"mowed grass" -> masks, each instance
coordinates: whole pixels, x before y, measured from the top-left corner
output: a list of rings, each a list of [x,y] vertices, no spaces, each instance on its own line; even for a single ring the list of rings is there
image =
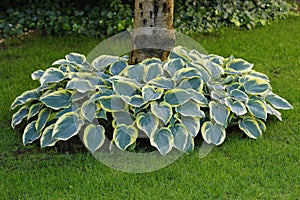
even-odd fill
[[[199,155],[200,143],[194,152],[185,155],[169,166],[153,173],[130,174],[114,170],[97,161],[91,154],[83,152],[73,154],[59,152],[52,148],[39,149],[37,145],[29,145],[23,148],[20,130],[14,130],[10,128],[10,120],[13,112],[9,110],[10,105],[14,98],[23,92],[39,85],[30,79],[30,74],[37,69],[45,69],[50,66],[52,62],[63,57],[70,52],[77,52],[86,54],[99,43],[98,39],[75,37],[28,37],[24,39],[17,39],[0,45],[0,123],[0,199],[173,199],[300,199],[300,126],[299,122],[300,82],[300,17],[291,17],[284,21],[279,21],[270,26],[249,31],[229,29],[220,34],[206,35],[194,34],[192,37],[211,53],[221,55],[225,57],[232,55],[242,58],[255,64],[255,69],[268,75],[270,79],[274,92],[285,98],[294,106],[294,110],[282,111],[283,123],[271,117],[267,124],[267,130],[261,139],[253,140],[246,138],[239,130],[234,130],[228,133],[224,144],[215,148],[205,157],[200,159]]]

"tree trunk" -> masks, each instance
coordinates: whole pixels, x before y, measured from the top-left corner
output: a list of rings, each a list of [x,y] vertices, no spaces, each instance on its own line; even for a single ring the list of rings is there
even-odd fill
[[[174,45],[175,41],[175,34],[173,28],[173,20],[174,0],[135,0],[134,21],[132,35],[132,45],[129,64],[135,64],[140,62],[147,58],[151,58],[153,57],[160,58],[162,61],[167,59],[171,49]]]

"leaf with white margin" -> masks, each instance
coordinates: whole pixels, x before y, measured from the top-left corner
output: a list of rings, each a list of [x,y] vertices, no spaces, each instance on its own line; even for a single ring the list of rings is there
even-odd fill
[[[94,86],[87,80],[80,79],[76,78],[74,78],[68,82],[66,86],[66,89],[72,89],[76,90],[81,93],[85,93],[89,91],[93,91],[95,90],[95,86]]]
[[[37,80],[41,78],[43,76],[44,72],[43,70],[38,70],[34,72],[31,74],[32,81],[33,80]]]
[[[189,152],[194,150],[194,145],[195,147],[194,140],[194,139],[192,135],[190,134],[188,134],[187,141],[186,145],[183,151],[185,152]]]
[[[84,55],[76,53],[70,53],[65,56],[66,60],[73,62],[77,64],[82,64],[87,61],[86,60],[86,59]]]
[[[64,90],[57,90],[59,91],[52,92],[44,96],[39,100],[46,105],[46,106],[55,110],[58,110],[62,108],[66,108],[70,106],[71,104],[71,99],[70,101],[71,95],[68,91]]]
[[[131,97],[135,93],[138,88],[138,86],[133,83],[129,82],[122,81],[118,80],[120,81],[113,81],[113,89],[116,93],[120,95],[125,96]]]
[[[241,101],[247,102],[249,100],[248,95],[244,92],[238,89],[234,89],[230,91],[230,94],[232,98],[236,100]]]
[[[288,101],[281,97],[273,93],[269,94],[267,94],[265,98],[274,108],[279,109],[287,110],[289,109],[293,109],[293,107]]]
[[[247,112],[247,110],[244,104],[240,101],[234,101],[230,98],[228,96],[225,100],[225,105],[229,107],[231,111],[237,115],[238,116],[245,115]]]
[[[262,133],[266,131],[266,126],[264,122],[262,120],[256,119],[257,122],[259,126],[261,131],[262,131]]]
[[[235,59],[230,62],[229,62],[226,64],[226,68],[233,69],[231,70],[237,71],[243,73],[247,73],[251,71],[253,67],[253,64],[250,63],[244,60],[239,58],[240,59]]]
[[[117,61],[120,58],[116,56],[106,55],[102,55],[98,57],[92,62],[92,66],[98,71],[102,71],[104,70],[113,63]]]
[[[134,124],[133,118],[131,114],[132,113],[130,113],[126,111],[119,111],[117,112],[113,112],[112,115],[114,119],[116,125],[124,124],[128,126]]]
[[[168,61],[163,64],[163,69],[167,71],[170,76],[173,77],[176,72],[181,69],[185,67],[185,63],[182,59],[178,58],[174,59],[172,59]]]
[[[146,101],[156,100],[161,98],[162,95],[164,90],[161,88],[155,89],[155,88],[151,86],[147,86],[147,85],[142,88],[142,98]]]
[[[195,95],[191,94],[185,90],[181,89],[171,89],[173,90],[168,90],[166,93],[165,91],[164,100],[172,106],[177,106],[181,105],[185,103]]]
[[[151,105],[151,111],[155,116],[163,121],[165,125],[169,122],[172,116],[172,109],[171,105],[166,102],[160,102],[159,104],[156,102],[152,102]]]
[[[155,87],[166,89],[173,89],[175,85],[175,82],[171,79],[164,77],[157,77],[151,80],[146,84],[151,85]]]
[[[40,141],[41,148],[43,148],[47,146],[54,146],[57,141],[59,141],[58,139],[54,139],[52,138],[52,134],[54,126],[54,124],[53,124],[49,126],[45,128],[45,129],[42,134]]]
[[[109,112],[118,111],[122,111],[126,110],[127,106],[123,99],[120,96],[116,95],[111,95],[109,96],[104,96],[99,99],[101,106],[103,109]]]
[[[208,144],[219,145],[223,143],[226,137],[226,135],[225,128],[222,126],[218,124],[213,124],[212,122],[208,121],[206,121],[202,126],[201,130],[202,136],[206,143]]]
[[[146,82],[147,82],[163,74],[163,69],[161,64],[157,63],[153,63],[147,66],[147,70],[146,74],[143,79],[145,83]]]
[[[40,137],[40,133],[35,129],[35,125],[36,121],[33,121],[31,122],[25,127],[24,132],[22,138],[23,144],[25,145],[33,142]]]
[[[212,74],[211,76],[210,72],[207,71],[209,70],[204,67],[204,63],[202,64],[199,62],[194,62],[192,63],[187,63],[188,67],[190,67],[194,68],[199,72],[200,76],[205,83],[209,82],[212,78]]]
[[[50,67],[52,68],[49,68],[45,71],[43,75],[40,79],[40,82],[42,86],[49,83],[56,83],[61,81],[65,79],[65,74],[60,70],[56,68]]]
[[[245,91],[249,94],[260,94],[260,95],[264,94],[269,91],[270,91],[271,87],[269,83],[266,81],[260,78],[249,78],[251,77],[247,78],[245,82],[243,82],[243,87],[244,85]]]
[[[100,118],[107,120],[108,120],[107,116],[106,112],[107,113],[104,109],[101,109],[97,111],[95,115],[95,118],[99,119]]]
[[[138,114],[136,120],[137,127],[141,130],[145,132],[148,137],[151,137],[157,130],[159,123],[159,121],[157,117],[153,114],[149,112],[147,114],[141,113]]]
[[[33,117],[38,114],[42,105],[42,103],[38,103],[31,105],[29,109],[28,115],[27,116],[27,120],[28,120],[32,117]]]
[[[55,139],[62,140],[64,141],[69,139],[78,133],[84,122],[80,119],[78,114],[74,112],[69,112],[71,113],[67,113],[62,116],[56,121],[52,134],[52,138]]]
[[[92,154],[96,152],[104,143],[105,139],[105,130],[103,126],[99,125],[89,124],[85,129],[83,135],[83,142],[84,144]]]
[[[95,117],[97,108],[96,104],[92,102],[89,102],[88,100],[86,101],[82,104],[81,111],[81,115],[87,120],[92,123]]]
[[[172,129],[171,128],[174,139],[174,147],[179,150],[183,152],[185,151],[188,140],[189,134],[186,128],[183,124],[176,124]]]
[[[213,101],[212,100],[209,104],[210,112],[210,118],[212,119],[218,124],[226,127],[227,126],[228,118],[230,114],[230,110],[227,106],[220,104],[217,103]]]
[[[109,79],[109,82],[113,83],[115,81],[120,81],[130,83],[132,83],[138,87],[143,87],[141,86],[145,85],[138,82],[134,79],[129,78],[122,76],[118,75],[114,75],[116,76],[113,76],[107,79]]]
[[[219,77],[224,74],[224,69],[219,65],[213,62],[208,61],[206,62],[205,63],[205,67],[209,70],[212,75],[212,77],[216,78]]]
[[[176,79],[174,80],[179,80],[187,78],[196,77],[200,76],[199,75],[198,70],[195,69],[191,67],[186,67],[188,68],[184,68],[177,70],[179,71],[176,71],[173,77]]]
[[[27,105],[23,106],[12,116],[12,118],[11,124],[12,128],[15,128],[16,125],[20,124],[22,120],[26,117],[27,117],[29,110]]]
[[[137,81],[140,82],[142,81],[146,73],[146,66],[140,63],[136,65],[129,66],[126,68],[125,75],[129,76],[128,77]]]
[[[251,114],[258,118],[265,120],[267,119],[267,110],[266,106],[263,102],[258,100],[254,100],[250,99],[246,104],[247,107]]]
[[[79,110],[79,106],[74,104],[71,104],[73,105],[67,108],[63,109],[56,113],[54,118],[56,119],[69,112],[74,112],[78,110]]]
[[[251,70],[249,73],[249,75],[263,79],[268,82],[270,82],[269,78],[267,77],[268,76],[262,73],[254,71],[256,70]]]
[[[192,89],[188,89],[187,91],[194,96],[191,97],[193,98],[191,99],[198,103],[201,107],[208,107],[208,101],[206,97],[204,96],[205,95]]]
[[[190,135],[193,135],[191,136],[196,137],[198,134],[200,130],[200,119],[202,118],[198,117],[189,117],[181,116],[181,118],[179,119],[182,124],[186,127]]]
[[[51,109],[47,108],[43,108],[45,109],[42,109],[38,116],[35,126],[35,127],[37,131],[37,132],[41,132],[44,128],[45,127],[47,122],[49,118],[51,113]]]
[[[133,107],[139,107],[137,108],[141,107],[147,103],[147,101],[144,101],[143,97],[140,95],[134,95],[130,97],[125,96],[121,96],[121,97],[125,102]]]
[[[281,122],[282,120],[281,113],[272,107],[272,106],[268,104],[266,105],[267,109],[267,113],[272,114],[270,115],[275,115]]]
[[[158,58],[152,57],[153,58],[148,58],[144,59],[141,63],[147,66],[147,67],[153,64],[160,64],[161,62],[162,61]]]
[[[191,89],[192,89],[196,91],[202,91],[203,87],[203,80],[199,77],[193,77],[191,78],[187,78],[180,82],[177,86],[177,88],[182,89],[186,89],[184,90]]]
[[[127,63],[121,60],[119,61],[117,61],[112,64],[109,69],[109,73],[112,75],[118,75],[127,67]]]
[[[237,89],[239,89],[243,86],[239,83],[236,82],[229,85],[226,85],[225,87],[227,92],[230,93],[234,90]]]
[[[27,91],[22,94],[15,99],[11,106],[11,109],[13,109],[20,105],[22,105],[30,101],[35,100],[39,98],[39,95],[35,89],[33,90]]]
[[[122,150],[126,150],[127,146],[128,147],[135,142],[138,136],[138,130],[133,126],[127,126],[123,124],[122,124],[118,126],[117,126],[114,131],[113,134],[113,141],[115,142],[116,146]]]
[[[178,107],[176,107],[176,111],[180,113],[183,116],[197,117],[201,117],[201,118],[205,117],[205,113],[201,110],[200,109],[200,105],[192,101],[189,101],[183,104]]]
[[[165,155],[171,151],[173,146],[174,146],[174,138],[172,133],[169,129],[165,128],[163,128],[161,129],[153,134],[154,135],[150,137],[150,141],[151,145],[157,148],[161,155]]]
[[[240,121],[239,122],[239,128],[244,131],[247,135],[249,137],[253,139],[256,139],[260,137],[262,133],[261,129],[258,123],[254,118],[247,117]]]

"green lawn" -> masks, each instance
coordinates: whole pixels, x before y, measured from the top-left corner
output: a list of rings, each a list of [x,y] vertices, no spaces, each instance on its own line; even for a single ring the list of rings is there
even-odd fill
[[[77,37],[44,37],[36,36],[13,40],[0,45],[0,110],[0,199],[129,199],[300,199],[300,126],[299,122],[300,104],[300,17],[291,17],[284,21],[279,21],[270,26],[247,31],[229,29],[220,34],[208,35],[192,35],[196,40],[211,53],[218,54],[227,57],[232,54],[255,64],[255,69],[266,74],[270,77],[274,92],[285,98],[294,106],[294,110],[282,111],[283,123],[271,117],[267,124],[267,129],[261,140],[252,140],[244,137],[241,132],[233,131],[228,133],[225,143],[213,149],[211,153],[203,159],[199,159],[199,145],[193,153],[183,156],[171,165],[158,171],[142,174],[131,174],[113,170],[99,162],[90,154],[83,152],[74,154],[57,152],[52,148],[42,150],[32,145],[23,147],[19,131],[10,128],[10,120],[13,113],[9,109],[10,105],[14,98],[26,90],[36,87],[38,83],[31,80],[30,74],[37,69],[46,69],[53,61],[61,58],[69,52],[77,52],[86,54],[100,42],[96,39]]]

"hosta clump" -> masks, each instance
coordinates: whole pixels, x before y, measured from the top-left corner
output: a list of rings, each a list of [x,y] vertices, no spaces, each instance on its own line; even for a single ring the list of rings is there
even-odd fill
[[[163,156],[175,148],[184,152],[194,149],[194,138],[201,132],[203,138],[208,144],[220,145],[226,137],[226,127],[236,125],[251,138],[259,138],[266,128],[265,124],[268,114],[274,115],[281,121],[281,115],[278,109],[291,109],[292,107],[286,100],[273,93],[267,76],[252,69],[253,65],[242,59],[237,59],[233,57],[225,58],[215,55],[204,55],[194,50],[190,51],[181,47],[175,47],[171,52],[168,60],[163,62],[155,58],[145,60],[141,63],[129,66],[127,56],[121,57],[102,55],[89,64],[83,55],[73,53],[69,54],[63,59],[54,62],[52,67],[44,71],[38,70],[32,74],[32,79],[40,81],[41,87],[25,92],[13,102],[12,109],[21,106],[13,116],[12,127],[18,125],[25,117],[28,123],[23,134],[23,143],[28,144],[40,138],[41,147],[52,146],[59,140],[67,140],[78,134],[82,134],[83,142],[88,149],[93,153],[101,147],[106,139],[106,136],[111,135],[112,141],[120,150],[126,150],[129,146],[133,147],[139,137],[148,138],[151,145],[157,148]],[[114,129],[112,133],[105,130],[105,126],[110,123]],[[112,117],[112,121],[109,121],[108,115]]]

